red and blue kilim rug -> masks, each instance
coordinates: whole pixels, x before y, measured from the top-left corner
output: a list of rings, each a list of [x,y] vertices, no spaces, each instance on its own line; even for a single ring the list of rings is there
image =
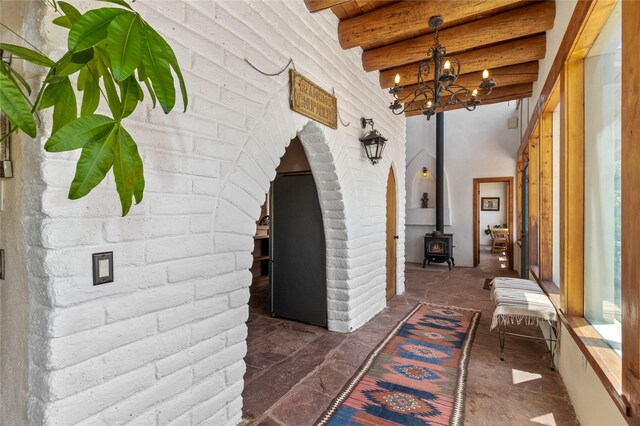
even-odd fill
[[[480,315],[480,311],[421,303],[407,315],[375,349],[318,421],[319,425],[461,425],[464,412],[464,391],[469,353]]]

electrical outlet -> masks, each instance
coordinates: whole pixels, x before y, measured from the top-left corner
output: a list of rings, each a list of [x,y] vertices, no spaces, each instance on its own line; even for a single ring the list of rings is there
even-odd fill
[[[92,255],[93,265],[93,286],[97,285],[113,282],[114,278],[113,267],[113,252],[105,252],[101,253],[95,253]]]
[[[0,178],[9,178],[13,177],[13,171],[12,162],[9,160],[4,160],[0,161]]]

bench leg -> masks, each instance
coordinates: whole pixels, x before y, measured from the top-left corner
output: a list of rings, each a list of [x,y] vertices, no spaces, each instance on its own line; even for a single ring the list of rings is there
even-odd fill
[[[550,342],[549,346],[550,350],[549,349],[550,359],[550,369],[555,371],[555,362],[554,358],[557,346],[558,335],[557,326],[549,322],[550,328]]]
[[[500,360],[504,362],[504,357],[503,352],[504,354],[505,338],[505,327],[503,324],[499,324],[498,329],[498,333],[500,348]]]

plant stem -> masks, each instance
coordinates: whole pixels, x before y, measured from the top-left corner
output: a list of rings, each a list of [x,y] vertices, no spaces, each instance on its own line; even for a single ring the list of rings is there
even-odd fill
[[[46,56],[43,52],[39,50],[36,46],[31,43],[26,39],[17,33],[9,27],[4,24],[0,22],[0,25],[12,33],[30,46],[38,52],[45,56]]]
[[[89,73],[91,73],[92,76],[96,82],[99,90],[103,98],[107,104],[108,106],[109,104],[109,103],[108,99],[103,91],[101,86],[100,85],[100,79],[95,77],[95,74],[94,74],[92,69],[88,66],[86,67]]]
[[[7,139],[14,133],[19,129],[16,127],[11,127],[11,128],[10,132],[9,132],[0,138],[0,142],[2,142]]]

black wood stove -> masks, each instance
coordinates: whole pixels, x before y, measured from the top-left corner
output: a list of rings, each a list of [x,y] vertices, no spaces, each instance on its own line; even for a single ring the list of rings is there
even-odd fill
[[[423,269],[426,263],[431,264],[431,262],[440,263],[446,262],[450,270],[455,264],[453,256],[453,234],[443,234],[436,233],[432,234],[426,234],[424,238],[424,252]]]
[[[445,234],[444,231],[444,113],[439,111],[436,115],[436,230],[430,234],[426,234],[424,238],[424,254],[423,269],[425,264],[433,262],[438,263],[442,263],[446,262],[450,270],[455,264],[453,256],[453,234]]]

